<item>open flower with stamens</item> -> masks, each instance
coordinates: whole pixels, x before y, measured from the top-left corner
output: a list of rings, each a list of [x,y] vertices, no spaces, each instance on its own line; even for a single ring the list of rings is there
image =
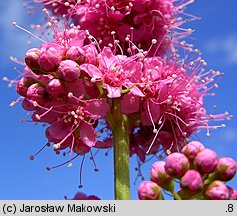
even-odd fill
[[[92,82],[101,82],[103,86],[107,91],[107,96],[110,98],[116,98],[121,97],[121,92],[122,94],[123,87],[129,89],[132,94],[142,97],[144,95],[139,88],[136,87],[136,82],[140,81],[141,75],[142,64],[131,57],[122,56],[118,55],[114,55],[110,48],[105,47],[102,51],[98,56],[99,60],[99,66],[97,67],[92,64],[83,64],[79,67],[90,76]]]
[[[105,117],[106,113],[109,109],[108,105],[104,99],[100,99],[98,100],[88,100],[84,102],[80,102],[81,105],[70,106],[66,106],[63,115],[55,121],[48,127],[46,131],[46,135],[49,141],[55,143],[54,148],[56,150],[65,149],[63,148],[69,147],[78,154],[81,154],[81,149],[85,147],[89,151],[90,147],[95,146],[98,136],[94,128],[94,126],[97,120]]]
[[[136,117],[134,124],[131,128],[130,132],[131,154],[137,154],[141,161],[145,161],[145,154],[162,154],[162,152],[169,153],[181,150],[184,145],[188,143],[189,138],[192,134],[204,129],[206,129],[206,135],[210,137],[210,129],[215,129],[226,126],[224,124],[218,125],[213,125],[212,121],[219,120],[227,120],[231,116],[227,113],[216,115],[212,114],[208,115],[204,107],[204,96],[214,95],[208,91],[218,87],[216,83],[220,77],[222,73],[211,70],[206,72],[203,67],[207,64],[200,57],[187,63],[180,63],[176,61],[176,56],[169,59],[163,59],[159,57],[145,58],[141,61],[143,64],[141,80],[137,85],[144,95],[142,98],[135,95],[132,96],[124,95],[121,102],[122,112],[128,115],[133,119],[132,115]]]
[[[120,41],[124,51],[130,53],[131,53],[134,45],[144,50],[148,50],[152,46],[149,54],[153,56],[153,53],[160,55],[164,54],[168,50],[173,50],[175,45],[180,38],[184,38],[191,34],[193,30],[180,27],[188,21],[198,19],[197,17],[188,14],[184,12],[187,5],[191,4],[194,0],[185,0],[180,2],[173,0],[107,0],[103,1],[99,0],[82,0],[78,1],[74,0],[40,0],[47,9],[51,11],[54,16],[72,19],[74,24],[79,24],[83,30],[88,30],[92,36],[96,38],[100,43],[102,47],[112,44],[113,46],[115,39]]]

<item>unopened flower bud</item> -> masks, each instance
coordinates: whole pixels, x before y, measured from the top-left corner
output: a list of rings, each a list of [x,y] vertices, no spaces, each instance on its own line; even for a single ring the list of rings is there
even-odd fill
[[[163,188],[169,191],[172,191],[174,189],[173,180],[166,172],[165,169],[165,162],[163,161],[159,161],[154,163],[153,163],[151,168],[150,171],[150,177],[151,181],[155,182],[156,183]]]
[[[54,97],[59,97],[63,95],[64,95],[65,92],[64,85],[62,81],[58,79],[54,79],[50,81],[46,87],[46,92],[47,90],[48,94]]]
[[[42,70],[41,69],[39,64],[39,60],[40,50],[36,48],[31,48],[33,49],[28,50],[25,55],[25,62],[28,67],[36,74],[40,74]]]
[[[228,200],[229,198],[229,191],[227,187],[223,182],[216,180],[217,181],[213,181],[208,187],[205,192],[205,195],[208,199],[213,200]]]
[[[18,94],[24,97],[26,97],[27,91],[29,87],[30,86],[34,83],[36,82],[33,78],[29,77],[22,77],[18,82],[16,86],[16,90]]]
[[[197,170],[202,174],[208,174],[214,171],[217,166],[218,162],[218,158],[216,153],[213,151],[209,149],[205,149],[198,153],[194,160],[194,165],[196,170]]]
[[[78,46],[74,46],[70,47],[66,54],[66,56],[70,58],[70,59],[79,63],[83,63],[85,60],[85,53],[83,49]]]
[[[90,63],[96,65],[97,63],[97,59],[98,53],[95,46],[92,44],[88,45],[87,45],[83,47],[83,49],[85,53],[86,58],[85,61],[86,63]]]
[[[187,155],[185,156],[189,158],[187,159],[193,160],[199,152],[205,149],[205,148],[202,143],[201,143],[197,141],[193,141],[187,144],[187,145],[183,147],[182,152],[185,155]]]
[[[61,62],[58,70],[58,75],[63,79],[68,82],[72,82],[78,79],[80,75],[80,70],[79,65],[74,61],[70,60],[66,60]]]
[[[237,190],[235,190],[235,189],[228,186],[227,187],[229,191],[229,200],[237,200]]]
[[[156,200],[160,198],[161,197],[161,193],[162,193],[161,189],[156,183],[149,181],[145,181],[141,183],[138,188],[138,196],[139,200]]]
[[[190,164],[188,159],[184,154],[175,152],[167,156],[167,158],[165,164],[165,171],[172,177],[178,178],[182,177],[189,168]]]
[[[44,97],[46,92],[44,87],[40,86],[38,83],[34,83],[36,84],[33,84],[28,88],[27,93],[27,99],[34,101],[40,104],[42,104],[46,101]]]
[[[223,157],[219,159],[215,172],[215,174],[218,180],[224,181],[228,181],[232,179],[235,175],[236,174],[237,166],[236,162],[231,158],[225,157]]]
[[[204,183],[200,174],[200,173],[194,170],[188,170],[181,179],[181,180],[180,184],[182,189],[185,190],[189,191],[194,193],[199,192],[203,189],[204,185]]]
[[[41,49],[39,60],[39,63],[42,69],[47,72],[51,72],[55,71],[58,67],[61,61],[61,57],[57,50],[53,47],[49,47]]]

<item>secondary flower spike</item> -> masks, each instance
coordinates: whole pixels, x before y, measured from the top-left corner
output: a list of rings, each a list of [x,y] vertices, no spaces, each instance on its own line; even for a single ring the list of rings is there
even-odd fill
[[[178,44],[179,39],[184,38],[191,34],[194,31],[188,27],[187,29],[180,27],[185,23],[199,18],[184,12],[187,5],[193,2],[189,0],[186,0],[181,2],[173,0],[146,0],[142,1],[132,0],[107,0],[103,1],[97,0],[89,1],[83,0],[79,1],[69,0],[39,0],[44,4],[42,5],[52,12],[52,14],[60,18],[72,19],[73,23],[80,25],[81,29],[86,30],[98,41],[102,47],[110,45],[114,45],[114,39],[120,42],[124,52],[129,53],[134,53],[134,45],[144,50],[150,49],[149,54],[163,55],[168,50],[174,50],[174,45]]]

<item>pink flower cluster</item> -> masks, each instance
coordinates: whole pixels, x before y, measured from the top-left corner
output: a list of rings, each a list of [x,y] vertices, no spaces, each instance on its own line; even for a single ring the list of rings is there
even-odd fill
[[[53,144],[56,154],[65,149],[70,148],[71,156],[73,151],[78,155],[83,155],[90,151],[91,147],[100,148],[112,148],[112,134],[109,122],[109,118],[114,99],[120,99],[120,111],[129,117],[130,156],[137,155],[140,162],[144,163],[148,154],[161,155],[176,151],[180,151],[187,142],[189,137],[200,129],[207,129],[207,136],[211,135],[209,129],[216,129],[226,125],[210,125],[210,121],[229,119],[230,117],[228,113],[216,115],[206,113],[204,106],[204,96],[210,95],[209,90],[218,87],[214,78],[222,76],[220,72],[212,70],[205,71],[206,62],[194,53],[186,56],[180,62],[176,53],[161,57],[157,56],[149,57],[149,51],[142,50],[134,45],[135,53],[127,56],[123,53],[120,45],[114,39],[114,46],[102,48],[95,38],[87,31],[80,30],[79,26],[72,25],[67,28],[61,28],[55,18],[49,16],[47,9],[43,10],[51,21],[47,24],[54,33],[52,42],[43,43],[41,47],[28,50],[25,55],[25,63],[26,67],[23,76],[18,82],[16,87],[17,91],[22,98],[22,105],[24,109],[31,112],[31,117],[34,122],[41,122],[50,124],[46,131],[48,142]],[[121,49],[121,54],[116,53]]]
[[[198,199],[221,200],[237,200],[237,191],[224,183],[230,180],[235,176],[237,168],[236,162],[231,158],[226,157],[218,158],[215,152],[204,147],[200,142],[192,141],[183,148],[181,153],[176,152],[169,155],[165,161],[158,161],[153,164],[150,171],[150,177],[151,181],[142,182],[138,190],[139,199],[147,199],[151,200],[158,199],[163,199],[162,193],[162,189],[171,192],[174,196],[175,199]],[[180,184],[180,189],[176,194],[174,186],[174,179],[178,180]]]
[[[199,51],[183,41],[178,43],[179,39],[192,33],[192,29],[184,29],[180,27],[183,23],[196,18],[183,12],[185,8],[192,0],[177,1],[173,0],[125,0],[121,1],[113,0],[40,0],[56,17],[66,18],[66,22],[60,23],[55,17],[51,17],[47,9],[43,9],[48,19],[47,27],[53,34],[53,40],[46,42],[40,39],[43,43],[40,48],[32,48],[26,52],[24,65],[25,69],[22,77],[17,83],[16,89],[22,102],[22,107],[30,113],[33,122],[47,124],[45,134],[48,140],[47,146],[53,143],[54,150],[58,154],[63,150],[70,150],[69,168],[73,159],[72,154],[81,155],[91,152],[91,148],[107,149],[113,146],[112,128],[114,103],[118,104],[119,110],[128,120],[128,125],[130,156],[137,155],[139,166],[149,160],[148,155],[163,157],[168,155],[166,162],[157,162],[153,164],[151,171],[151,182],[143,182],[139,188],[139,199],[163,199],[162,189],[172,192],[175,198],[180,197],[184,199],[198,198],[219,199],[235,199],[236,191],[226,186],[224,182],[229,181],[236,174],[236,164],[231,158],[224,158],[218,159],[215,152],[206,148],[199,142],[192,142],[187,145],[191,135],[204,129],[209,138],[210,130],[225,126],[225,124],[217,125],[212,120],[225,120],[231,117],[227,112],[223,114],[206,113],[204,106],[204,97],[215,95],[211,91],[218,87],[217,83],[222,75],[219,71],[206,70],[207,63],[202,59]],[[173,182],[175,178],[180,180],[181,189],[176,195]],[[177,44],[185,50],[181,58],[181,52],[175,49]],[[187,15],[189,20],[180,19],[179,15]],[[44,31],[42,35],[48,40]],[[30,159],[35,159],[33,154]]]
[[[196,17],[183,13],[186,6],[193,2],[192,0],[187,0],[179,2],[174,0],[107,0],[103,1],[99,0],[82,0],[78,1],[74,0],[41,0],[44,6],[51,11],[53,15],[69,19],[71,18],[74,24],[79,24],[81,28],[89,31],[102,46],[108,46],[108,44],[113,44],[115,40],[119,41],[125,53],[133,53],[132,47],[135,45],[142,49],[147,50],[151,48],[149,54],[152,55],[154,53],[160,55],[164,54],[168,50],[174,49],[174,46],[180,38],[186,37],[193,32],[191,29],[186,29],[179,27],[190,20],[197,19]],[[187,18],[183,19],[179,16],[185,14]],[[152,44],[152,40],[156,40],[157,44]]]
[[[103,144],[97,141],[98,135],[95,130],[98,120],[105,117],[107,112],[110,108],[105,98],[96,98],[100,95],[98,89],[95,89],[95,84],[91,83],[90,79],[86,78],[86,73],[80,68],[80,64],[88,64],[96,63],[98,54],[94,44],[84,45],[85,33],[74,26],[70,29],[55,35],[54,42],[43,44],[39,50],[35,48],[28,50],[25,56],[25,61],[26,65],[25,74],[18,82],[16,87],[17,91],[24,99],[21,104],[25,110],[32,112],[31,118],[35,122],[44,122],[50,125],[46,130],[46,136],[49,142],[54,143],[54,149],[57,152],[68,147],[77,154],[83,155],[89,151],[91,147],[104,148]],[[64,42],[62,36],[66,39]]]

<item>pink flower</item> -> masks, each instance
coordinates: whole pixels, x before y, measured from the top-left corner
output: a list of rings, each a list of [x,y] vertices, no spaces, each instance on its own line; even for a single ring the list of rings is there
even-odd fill
[[[60,119],[54,122],[48,127],[46,135],[50,142],[54,142],[55,143],[54,147],[56,151],[57,150],[63,149],[68,146],[73,150],[76,146],[73,140],[76,140],[78,137],[77,143],[81,143],[83,145],[90,147],[95,146],[98,136],[93,126],[94,122],[100,118],[105,117],[106,113],[109,109],[109,108],[104,99],[99,100],[89,100],[83,103],[82,106],[75,105],[70,107],[65,106],[64,115],[60,117]]]
[[[149,54],[155,53],[159,49],[159,54],[163,54],[167,50],[172,48],[172,46],[176,41],[172,41],[171,37],[177,33],[177,29],[185,22],[177,19],[178,15],[183,11],[185,6],[191,2],[187,2],[174,4],[174,0],[168,0],[136,1],[135,0],[113,1],[108,0],[102,1],[95,0],[89,2],[83,1],[72,8],[77,12],[72,15],[75,22],[79,24],[82,28],[87,30],[100,42],[102,46],[106,46],[111,42],[113,45],[115,38],[122,42],[122,46],[126,49],[130,47],[134,44],[139,45],[142,49],[147,50],[152,47]],[[184,30],[183,33],[178,32],[176,38],[185,37],[193,31],[189,30]]]
[[[123,87],[127,88],[131,88],[130,92],[131,92],[135,95],[140,96],[144,96],[140,89],[135,86],[137,81],[139,81],[141,74],[141,64],[137,62],[130,58],[123,56],[116,56],[112,53],[111,49],[106,47],[103,50],[98,57],[100,60],[98,68],[92,64],[83,64],[79,67],[84,71],[91,77],[93,82],[101,81],[105,87],[108,93],[107,96],[110,98],[117,98],[121,96],[122,88]]]

